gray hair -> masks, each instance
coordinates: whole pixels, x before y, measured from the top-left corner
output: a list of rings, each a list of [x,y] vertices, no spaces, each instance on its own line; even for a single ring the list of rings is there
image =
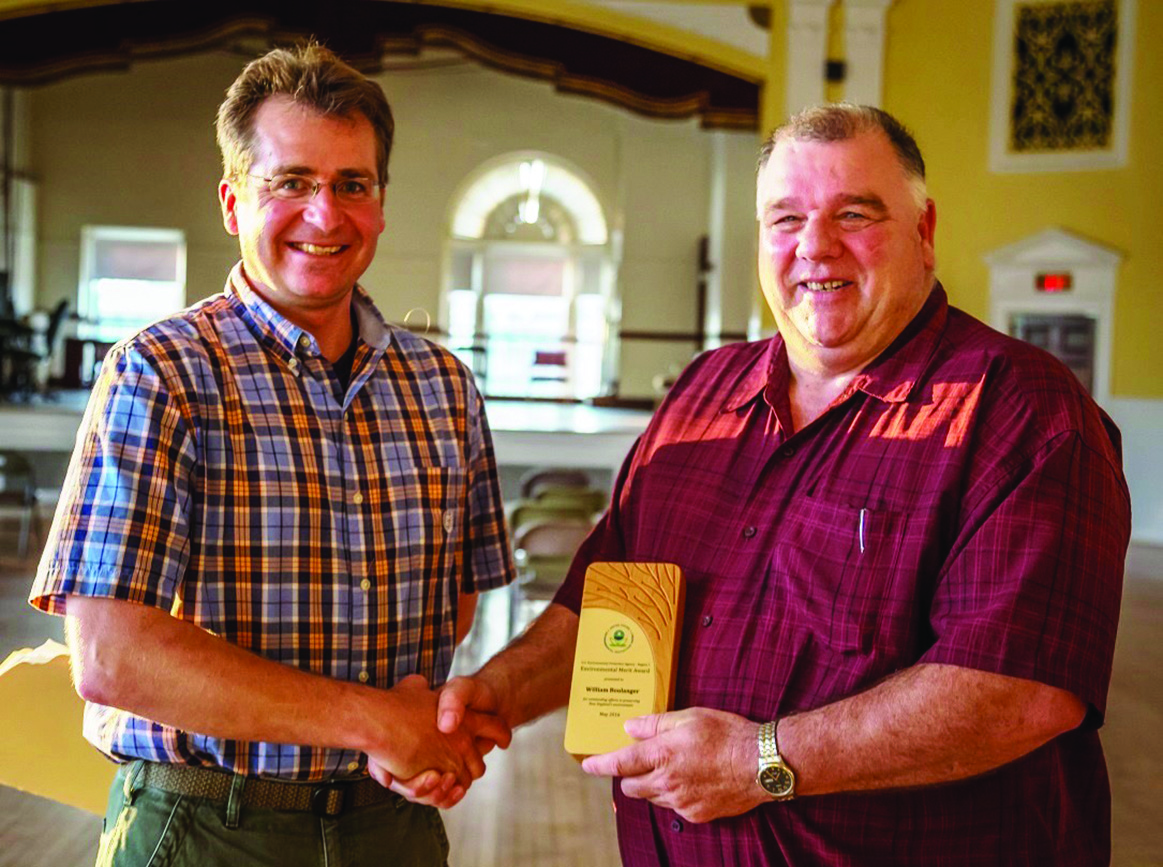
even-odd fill
[[[918,207],[924,208],[927,200],[924,159],[914,137],[904,125],[889,113],[875,107],[845,103],[833,103],[808,108],[794,115],[771,133],[760,150],[758,169],[763,169],[777,145],[785,139],[804,141],[827,142],[846,141],[866,132],[878,130],[884,133],[892,147],[911,187]]]

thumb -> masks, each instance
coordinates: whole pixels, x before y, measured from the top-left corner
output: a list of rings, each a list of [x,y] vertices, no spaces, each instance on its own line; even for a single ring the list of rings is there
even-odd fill
[[[475,684],[470,678],[458,677],[447,682],[439,693],[437,711],[437,727],[443,734],[451,734],[459,728],[464,719],[467,709],[471,705],[476,690]]]

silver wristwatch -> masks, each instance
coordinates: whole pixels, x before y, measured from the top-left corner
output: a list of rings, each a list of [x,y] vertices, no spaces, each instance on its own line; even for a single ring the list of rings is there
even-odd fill
[[[776,739],[776,721],[761,724],[757,736],[759,756],[758,763],[757,784],[774,800],[791,800],[795,795],[795,775],[792,769],[780,756]]]

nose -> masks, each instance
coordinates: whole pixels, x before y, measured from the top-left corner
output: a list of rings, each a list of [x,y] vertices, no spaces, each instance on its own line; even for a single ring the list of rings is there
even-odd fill
[[[338,201],[333,187],[327,184],[322,184],[317,187],[315,192],[306,202],[302,216],[304,221],[324,232],[329,232],[337,228],[342,223],[345,213],[342,206]]]
[[[798,258],[814,261],[822,259],[833,258],[839,255],[839,242],[838,231],[831,221],[822,217],[812,216],[804,224],[798,234],[798,241],[796,251]]]

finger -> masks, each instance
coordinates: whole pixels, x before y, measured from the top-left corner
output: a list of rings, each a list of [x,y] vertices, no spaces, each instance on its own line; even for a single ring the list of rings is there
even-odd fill
[[[390,788],[394,791],[406,797],[410,800],[415,800],[426,797],[439,790],[442,776],[438,771],[430,770],[421,773],[408,780],[395,780]]]
[[[623,727],[626,733],[632,737],[639,740],[653,737],[660,732],[660,722],[668,714],[650,714],[626,720]]]
[[[472,780],[478,779],[484,774],[485,764],[481,755],[477,749],[474,740],[470,737],[465,736],[457,738],[454,745],[459,753],[469,777],[468,779],[461,778],[460,781],[466,788],[470,785]]]
[[[505,721],[496,715],[469,710],[464,717],[463,726],[474,738],[487,738],[497,744],[506,747],[510,744],[512,735],[509,727]]]
[[[476,684],[471,678],[463,677],[456,677],[447,682],[441,690],[438,697],[437,720],[437,726],[440,731],[446,734],[450,734],[459,728],[468,708],[473,702],[476,692]]]
[[[650,755],[650,751],[637,744],[612,752],[588,757],[582,763],[582,768],[586,773],[597,776],[637,776],[648,772],[653,769],[654,763]]]
[[[660,806],[670,806],[668,795],[659,785],[654,774],[646,774],[639,776],[625,777],[621,780],[620,785],[623,794],[631,798],[648,800]]]
[[[392,774],[384,767],[373,761],[369,761],[368,766],[369,775],[378,783],[385,788],[391,788],[394,781]]]
[[[442,809],[448,809],[459,803],[465,795],[466,791],[463,787],[457,786],[449,792],[441,803],[436,806]]]
[[[397,682],[396,686],[411,689],[427,689],[428,685],[428,681],[423,675],[417,674],[409,674]]]
[[[477,737],[473,739],[477,750],[483,758],[485,756],[498,746],[494,741],[488,738]]]

